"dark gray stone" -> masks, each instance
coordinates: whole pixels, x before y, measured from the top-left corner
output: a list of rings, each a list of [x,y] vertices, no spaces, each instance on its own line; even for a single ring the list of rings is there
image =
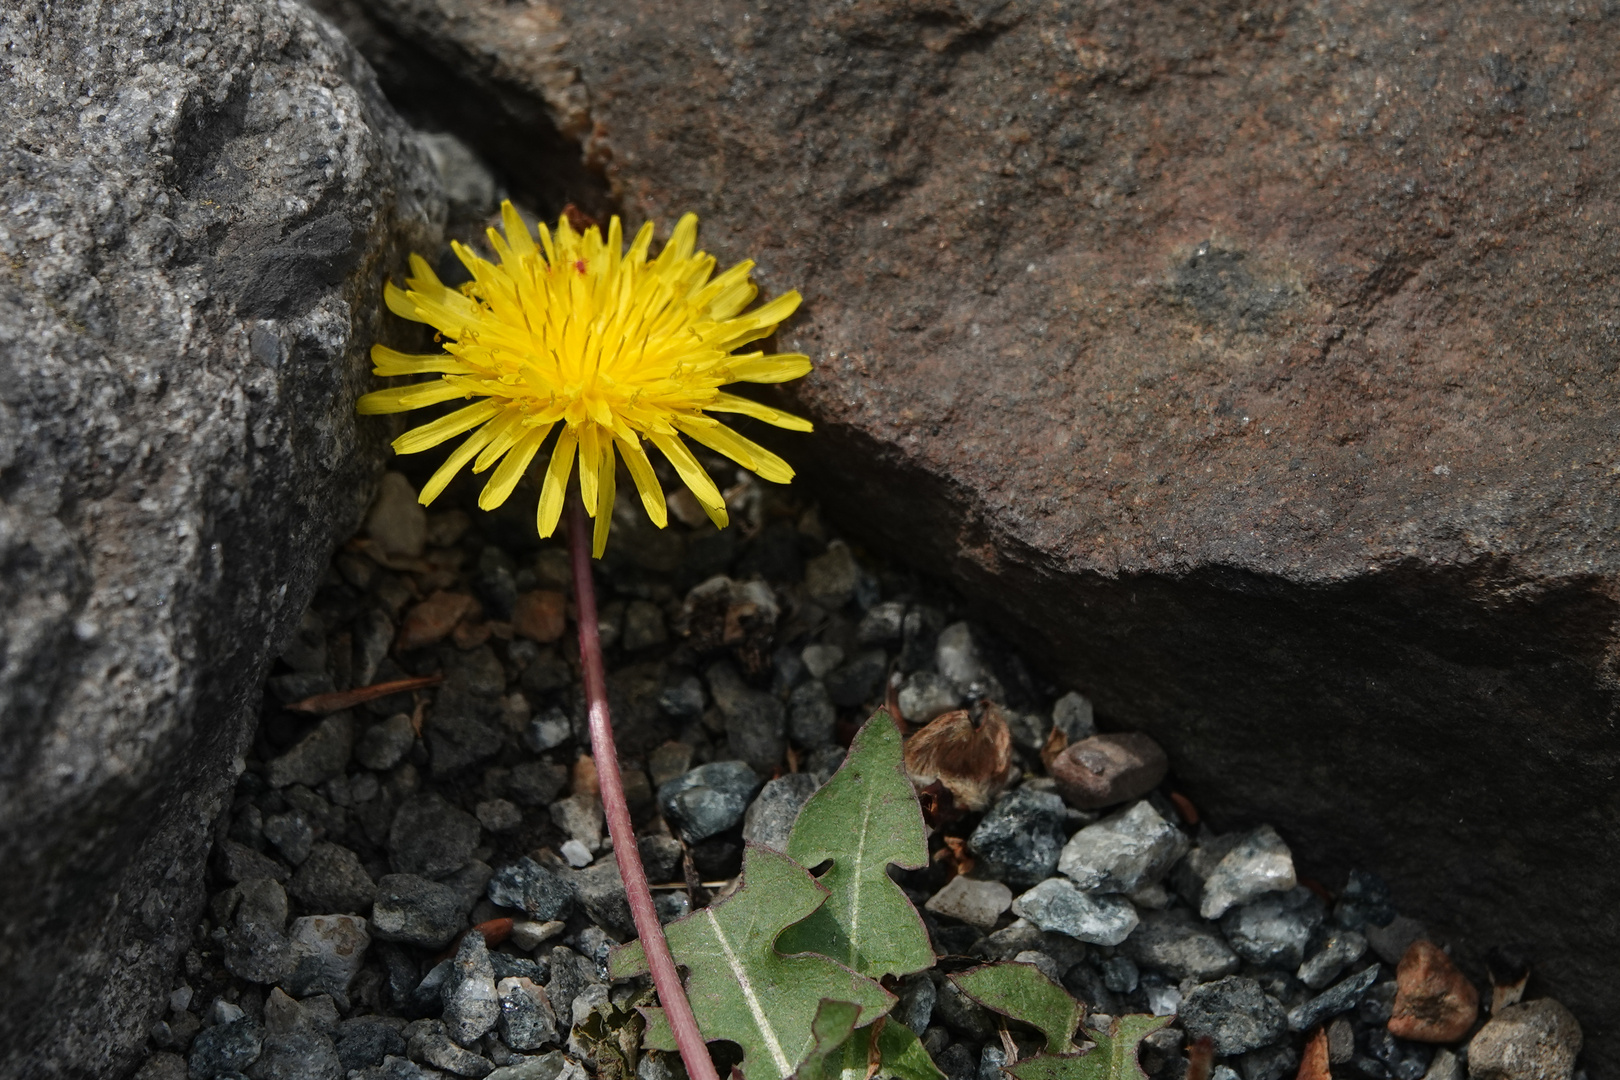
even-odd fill
[[[245,1071],[250,1080],[342,1080],[345,1074],[332,1040],[318,1031],[303,1029],[280,1034],[269,1034],[264,1039],[261,1054]]]
[[[1280,1080],[1295,1073],[1299,1062],[1299,1054],[1292,1046],[1282,1045],[1249,1052],[1238,1059],[1238,1072],[1244,1080]]]
[[[279,788],[294,784],[314,787],[333,777],[342,775],[353,747],[355,736],[355,724],[351,713],[341,712],[327,717],[288,751],[266,763],[265,778],[272,788]]]
[[[1345,929],[1364,932],[1371,928],[1379,928],[1389,925],[1397,914],[1388,885],[1377,875],[1353,868],[1349,873],[1346,885],[1340,893],[1334,909],[1334,922]]]
[[[1218,918],[1235,905],[1248,902],[1268,892],[1293,889],[1297,882],[1290,849],[1270,825],[1262,825],[1239,839],[1214,867],[1204,881],[1199,911],[1207,919]]]
[[[599,860],[590,866],[570,873],[569,878],[579,905],[593,921],[622,939],[634,936],[635,931],[621,875],[615,860],[610,856]]]
[[[370,909],[377,890],[375,884],[352,851],[339,845],[322,841],[314,844],[307,859],[298,868],[287,890],[311,912],[362,914]]]
[[[1054,793],[1020,787],[1000,798],[984,817],[969,837],[969,847],[983,863],[983,872],[988,876],[1000,879],[1017,889],[1027,888],[1053,875],[1067,838],[1065,832],[1066,808],[1061,797]]]
[[[370,931],[379,939],[402,942],[430,948],[442,948],[463,928],[473,901],[452,885],[435,882],[416,875],[394,874],[385,876],[378,881]]]
[[[833,744],[835,736],[837,710],[824,684],[819,679],[811,679],[793,688],[789,697],[789,733],[794,743],[809,750]]]
[[[237,841],[225,840],[218,847],[215,860],[221,874],[229,881],[236,883],[255,878],[266,878],[283,882],[287,881],[290,872],[284,864]]]
[[[466,652],[454,648],[440,651],[445,663],[445,681],[438,689],[423,726],[435,776],[445,776],[490,757],[499,751],[502,742],[500,697],[505,688],[504,669],[488,645]]]
[[[268,879],[250,879],[237,885],[240,899],[236,909],[234,925],[226,939],[224,963],[227,969],[240,978],[262,984],[274,984],[290,973],[293,962],[291,945],[284,932],[288,911],[287,897],[281,884]]]
[[[948,679],[931,671],[916,671],[907,677],[899,689],[897,700],[898,707],[907,721],[913,724],[925,724],[938,716],[961,707],[962,699],[954,684]]]
[[[306,820],[294,810],[284,813],[265,816],[262,823],[262,833],[265,839],[274,844],[284,858],[294,866],[300,866],[309,855],[314,838],[314,831]]]
[[[910,1029],[920,1037],[925,1033],[931,1023],[939,991],[927,971],[909,975],[902,979],[897,990],[898,1001],[892,1014],[893,1018]]]
[[[473,1080],[486,1076],[495,1067],[488,1059],[455,1044],[448,1036],[444,1023],[440,1020],[429,1019],[412,1022],[405,1031],[410,1058],[414,1061]]]
[[[386,1056],[380,1066],[375,1066],[362,1070],[354,1080],[442,1080],[449,1075],[436,1069],[426,1068],[404,1057],[391,1054]]]
[[[1297,887],[1285,893],[1271,893],[1228,911],[1219,922],[1229,944],[1243,959],[1259,966],[1294,970],[1300,967],[1313,934],[1325,919],[1324,904],[1305,887]]]
[[[1080,829],[1064,846],[1056,867],[1085,891],[1132,893],[1159,880],[1188,848],[1188,841],[1182,832],[1164,819],[1148,801],[1143,800],[1100,821]]]
[[[522,739],[527,747],[538,754],[563,745],[573,739],[573,726],[567,715],[559,708],[554,706],[544,710],[525,727]]]
[[[720,663],[709,668],[706,674],[711,694],[725,719],[725,730],[732,755],[762,773],[768,774],[781,762],[786,746],[786,713],[781,701],[769,693],[748,687],[729,663]]]
[[[1376,963],[1361,972],[1345,979],[1317,996],[1289,1011],[1287,1021],[1290,1028],[1296,1031],[1307,1031],[1321,1023],[1355,1007],[1378,979],[1381,970]]]
[[[497,981],[512,977],[528,978],[542,985],[549,973],[549,962],[529,957],[515,956],[503,952],[493,951],[489,954],[494,975]]]
[[[534,807],[550,805],[568,784],[568,771],[564,765],[543,761],[537,762],[527,761],[518,764],[511,769],[507,781],[507,791],[513,800],[523,806]]]
[[[1317,952],[1300,965],[1296,976],[1309,988],[1319,990],[1328,985],[1348,966],[1361,958],[1367,947],[1367,942],[1361,934],[1346,930],[1330,934],[1321,943]]]
[[[743,840],[784,852],[795,820],[805,804],[820,786],[815,777],[805,773],[792,773],[766,783],[745,814],[743,828]]]
[[[762,786],[758,774],[744,761],[721,761],[703,765],[661,786],[658,791],[659,807],[667,821],[680,832],[688,844],[696,843],[734,827],[741,821],[750,802]]]
[[[518,977],[508,977],[501,980],[497,987],[500,1007],[499,1026],[501,1040],[510,1048],[520,1051],[530,1051],[539,1049],[557,1038],[557,1020],[545,991],[532,980]]]
[[[819,783],[826,783],[843,763],[846,756],[846,749],[834,743],[815,748],[804,761],[804,771],[816,777]]]
[[[828,673],[823,679],[828,695],[835,704],[847,708],[858,708],[882,699],[888,667],[888,658],[882,649],[864,650],[838,668]]]
[[[548,997],[556,1016],[564,1023],[571,1023],[574,999],[585,987],[599,982],[593,963],[565,946],[556,946],[551,951],[550,974],[546,987]]]
[[[702,682],[695,676],[687,676],[678,682],[664,688],[660,693],[658,700],[659,707],[668,715],[674,719],[688,721],[700,719],[705,705],[705,698]]]
[[[442,990],[445,1031],[453,1041],[465,1046],[471,1045],[494,1027],[501,1013],[501,1005],[497,994],[494,968],[482,933],[470,932],[463,937]]]
[[[573,682],[573,672],[566,660],[553,649],[544,649],[524,670],[520,681],[524,689],[536,695],[544,695],[569,687]]]
[[[203,1029],[192,1042],[188,1058],[188,1080],[213,1080],[222,1075],[247,1069],[260,1055],[264,1039],[262,1028],[254,1020],[244,1017],[231,1022]]]
[[[1044,931],[1067,934],[1078,941],[1111,946],[1120,944],[1138,927],[1139,918],[1131,902],[1122,896],[1107,894],[1092,894],[1081,891],[1068,878],[1054,877],[1040,883],[1014,900],[1012,906],[1013,912],[1035,924]]]
[[[480,827],[475,817],[453,807],[435,792],[413,796],[404,802],[396,813],[389,835],[390,862],[396,873],[442,878],[460,869],[468,863],[480,837]]]
[[[1190,978],[1200,981],[1214,980],[1237,971],[1242,962],[1218,934],[1183,910],[1143,913],[1142,922],[1122,946],[1122,952],[1129,956],[1143,969],[1162,972],[1176,980]]]
[[[542,921],[565,918],[572,906],[575,894],[573,883],[561,873],[542,866],[526,855],[496,870],[487,887],[487,897],[495,905],[523,910],[530,918]]]
[[[354,755],[357,762],[366,768],[383,771],[391,769],[400,762],[415,744],[416,736],[410,715],[399,713],[373,724],[360,737]]]
[[[1263,991],[1255,980],[1237,976],[1228,977],[1196,986],[1184,999],[1179,1014],[1180,1022],[1191,1040],[1208,1036],[1213,1040],[1216,1053],[1223,1056],[1242,1054],[1275,1044],[1283,1038],[1287,1030],[1286,1016],[1281,1005]]]
[[[906,604],[901,601],[887,601],[873,605],[862,618],[857,628],[856,641],[863,645],[889,646],[902,644],[903,639]]]
[[[679,879],[684,850],[680,842],[672,837],[656,834],[651,834],[638,838],[638,849],[648,880],[655,884],[667,883]]]
[[[343,1022],[335,1046],[343,1072],[381,1064],[386,1055],[403,1055],[407,1052],[405,1039],[395,1027],[372,1019],[358,1018]]]
[[[299,997],[328,993],[343,1008],[347,1009],[349,988],[359,971],[370,940],[366,919],[351,915],[319,915],[300,918],[293,922],[288,935],[291,946],[292,969],[283,984],[289,993]]]
[[[980,1042],[995,1036],[997,1025],[995,1016],[960,991],[955,984],[941,977],[935,978],[936,998],[934,1005],[934,1017],[952,1030],[972,1040]]]

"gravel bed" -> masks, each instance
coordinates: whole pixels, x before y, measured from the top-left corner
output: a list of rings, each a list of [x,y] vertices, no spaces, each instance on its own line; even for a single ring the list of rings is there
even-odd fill
[[[998,1080],[1005,1053],[992,1016],[957,993],[943,975],[990,959],[1034,962],[1098,1013],[1146,1012],[1179,1018],[1143,1045],[1142,1066],[1153,1079],[1280,1080],[1299,1071],[1308,1033],[1322,1030],[1333,1075],[1364,1080],[1568,1078],[1581,1036],[1567,1010],[1545,999],[1505,1009],[1481,1032],[1469,982],[1369,872],[1326,887],[1298,877],[1286,840],[1272,827],[1217,835],[1174,789],[1162,751],[1142,736],[1099,734],[1088,700],[1040,681],[937,585],[871,561],[823,528],[816,511],[742,477],[728,493],[735,526],[717,532],[688,497],[673,496],[670,529],[653,529],[637,506],[622,504],[598,579],[615,722],[641,848],[665,918],[679,917],[735,877],[745,841],[781,847],[799,807],[836,768],[857,725],[892,693],[910,725],[992,701],[1009,723],[1017,775],[986,812],[942,817],[928,869],[896,875],[923,914],[942,965],[901,981],[896,1018],[914,1029],[950,1080]],[[406,477],[390,473],[362,532],[338,553],[295,639],[267,681],[262,721],[229,810],[219,821],[206,906],[139,1075],[142,1080],[394,1080],[444,1076],[546,1080],[623,1071],[598,1037],[642,986],[606,980],[607,949],[634,933],[592,783],[563,546],[537,540],[524,513],[422,512]],[[320,716],[285,708],[317,695],[432,674],[443,682]],[[680,1062],[652,1053],[638,1063],[639,1080],[670,1080]],[[1054,728],[1070,749],[1044,766]]]

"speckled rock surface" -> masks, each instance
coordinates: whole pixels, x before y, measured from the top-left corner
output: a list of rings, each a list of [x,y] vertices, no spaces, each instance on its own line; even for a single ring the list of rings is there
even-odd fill
[[[16,1077],[119,1076],[152,1024],[196,918],[211,827],[257,717],[258,681],[302,613],[335,541],[354,529],[379,470],[383,428],[355,431],[352,400],[369,381],[362,349],[374,338],[381,276],[402,259],[398,243],[431,243],[443,221],[438,182],[346,43],[292,2],[199,0],[66,6],[23,0],[0,10],[0,97],[8,103],[0,154],[0,658],[0,882],[1,1058]]]
[[[1104,724],[1152,733],[1199,804],[1227,829],[1272,819],[1339,863],[1306,869],[1324,875],[1376,861],[1414,913],[1472,943],[1526,936],[1553,991],[1582,1002],[1595,1060],[1615,1061],[1616,993],[1600,958],[1620,946],[1604,873],[1584,852],[1620,837],[1614,733],[1618,498],[1614,446],[1617,166],[1615,68],[1620,19],[1603,7],[1273,1],[1229,6],[870,0],[785,6],[723,0],[677,17],[651,3],[344,0],[361,11],[387,75],[409,46],[497,99],[546,103],[631,217],[702,214],[705,244],[724,261],[756,256],[766,289],[802,288],[807,305],[778,338],[819,365],[795,393],[820,432],[787,448],[845,530],[958,580],[1034,658],[1094,698]],[[518,175],[522,148],[488,142],[489,155]]]

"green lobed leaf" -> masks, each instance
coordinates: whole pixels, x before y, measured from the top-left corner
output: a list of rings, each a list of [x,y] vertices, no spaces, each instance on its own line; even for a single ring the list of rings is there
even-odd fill
[[[930,1058],[913,1031],[888,1017],[880,1018],[874,1025],[852,1031],[851,1006],[846,1003],[823,1002],[817,1017],[817,1045],[800,1069],[794,1080],[867,1080],[875,1040],[878,1064],[874,1077],[889,1080],[946,1080]]]
[[[812,1048],[796,1072],[793,1080],[842,1080],[847,1073],[857,1070],[856,1080],[865,1080],[868,1059],[866,1038],[851,1038],[860,1013],[860,1006],[847,1002],[822,1000],[812,1023]]]
[[[814,1045],[812,1025],[822,999],[850,1002],[860,1007],[860,1022],[868,1024],[891,1009],[896,999],[875,982],[826,957],[815,955],[784,956],[774,945],[783,928],[803,919],[824,903],[828,893],[806,870],[779,853],[751,844],[746,848],[741,886],[730,898],[667,925],[664,929],[675,961],[687,969],[686,990],[699,1026],[708,1040],[729,1039],[741,1045],[744,1055],[740,1068],[746,1080],[789,1078]],[[632,942],[613,951],[609,966],[615,980],[642,974],[648,969],[640,942]],[[648,1015],[650,1032],[655,1021]]]
[[[1106,1029],[1087,1028],[1086,1032],[1096,1043],[1095,1048],[1085,1053],[1061,1055],[1045,1054],[1008,1066],[1003,1069],[1017,1080],[1148,1080],[1138,1060],[1139,1045],[1143,1038],[1167,1026],[1172,1018],[1135,1014],[1111,1018]]]
[[[831,894],[826,904],[783,934],[778,946],[785,952],[813,952],[834,958],[866,976],[904,975],[930,968],[936,961],[926,929],[914,906],[888,874],[890,864],[914,870],[927,864],[927,841],[921,810],[913,786],[902,768],[902,735],[886,711],[879,709],[855,737],[843,766],[809,800],[794,823],[786,854],[809,868],[831,860],[832,865],[818,880]]]
[[[1031,1025],[1045,1035],[1047,1054],[1070,1054],[1074,1049],[1073,1036],[1084,1014],[1084,1008],[1063,988],[1031,963],[1007,962],[980,966],[948,977],[961,991],[986,1008]]]
[[[880,1055],[880,1074],[898,1080],[945,1080],[945,1076],[928,1055],[916,1034],[905,1025],[886,1017],[877,1036]]]

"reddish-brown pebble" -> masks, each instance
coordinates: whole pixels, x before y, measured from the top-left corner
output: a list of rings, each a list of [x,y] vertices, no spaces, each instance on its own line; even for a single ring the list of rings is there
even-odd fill
[[[1101,808],[1141,797],[1158,785],[1166,775],[1168,764],[1166,756],[1157,743],[1142,733],[1124,732],[1093,736],[1074,743],[1053,760],[1050,770],[1063,797],[1073,806],[1083,809]]]
[[[551,643],[560,639],[564,633],[566,601],[562,593],[548,590],[535,590],[520,594],[514,607],[512,619],[512,630],[514,634],[543,643]]]
[[[1332,1080],[1329,1055],[1328,1036],[1324,1028],[1318,1027],[1307,1040],[1296,1080]]]
[[[488,641],[492,634],[492,625],[488,622],[471,623],[464,621],[457,624],[452,634],[452,640],[459,649],[468,650],[478,647]]]
[[[475,612],[479,605],[471,595],[442,591],[435,592],[408,612],[395,641],[395,650],[408,651],[436,643],[446,637],[462,619]]]
[[[1420,939],[1409,945],[1397,968],[1397,992],[1387,1030],[1394,1036],[1418,1042],[1453,1043],[1464,1037],[1477,1019],[1479,1002],[1477,990],[1455,966],[1443,950],[1429,941]]]

